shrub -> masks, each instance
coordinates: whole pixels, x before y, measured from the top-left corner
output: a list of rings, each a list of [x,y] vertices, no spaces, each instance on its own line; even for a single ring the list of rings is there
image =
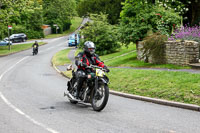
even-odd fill
[[[144,43],[143,50],[144,50],[143,57],[144,55],[147,59],[151,56],[152,56],[153,62],[156,63],[164,63],[165,61],[164,57],[165,49],[165,41],[167,41],[167,37],[166,35],[162,35],[162,34],[158,32],[153,34],[149,36],[148,35],[145,39],[144,37],[144,41],[143,45]]]
[[[91,41],[95,43],[96,47],[96,53],[100,55],[103,55],[108,54],[114,52],[117,48],[121,47],[120,46],[118,42],[116,33],[117,33],[115,26],[110,25],[107,21],[107,16],[102,14],[101,15],[93,14],[90,16],[91,20],[83,29],[82,29],[80,33],[84,36],[84,41],[80,42],[82,43],[79,45],[83,47],[83,43],[86,41]]]
[[[25,33],[27,35],[28,39],[33,39],[44,38],[44,34],[42,30],[41,31],[27,30],[23,33]]]
[[[175,30],[173,34],[171,35],[172,36],[167,39],[169,40],[191,40],[195,41],[200,42],[200,26],[198,26],[190,27],[186,25],[183,27],[181,27]]]
[[[26,27],[22,25],[14,25],[13,28],[13,33],[24,33],[26,29]]]
[[[136,42],[146,37],[149,30],[151,30],[154,32],[159,32],[163,34],[167,35],[171,34],[172,28],[175,24],[175,26],[179,25],[180,21],[180,17],[178,13],[177,13],[172,9],[167,9],[166,11],[165,7],[164,7],[157,5],[150,5],[147,3],[140,2],[137,0],[126,0],[124,4],[123,5],[123,9],[120,14],[121,18],[120,22],[121,22],[119,34],[120,41],[121,39],[123,43],[128,44],[131,42]]]

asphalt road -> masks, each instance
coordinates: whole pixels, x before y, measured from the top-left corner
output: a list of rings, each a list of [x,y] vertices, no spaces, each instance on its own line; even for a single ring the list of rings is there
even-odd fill
[[[46,45],[40,47],[38,55],[32,57],[32,50],[23,51],[23,52],[0,58],[0,133],[78,133],[103,133],[101,132],[110,133],[200,133],[200,112],[193,111],[150,103],[116,96],[110,95],[108,103],[104,110],[101,112],[97,112],[93,111],[91,106],[82,104],[73,105],[62,95],[66,88],[67,80],[54,70],[50,60],[55,53],[63,49],[67,48],[67,37],[63,37],[61,38],[53,39]]]

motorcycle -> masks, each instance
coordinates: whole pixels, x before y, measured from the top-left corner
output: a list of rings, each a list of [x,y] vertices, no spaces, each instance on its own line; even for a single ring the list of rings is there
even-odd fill
[[[35,54],[36,56],[38,52],[37,46],[35,44],[33,47],[33,53],[32,51],[34,57]]]
[[[72,104],[76,104],[79,102],[89,103],[91,104],[94,111],[99,111],[103,110],[106,105],[108,101],[109,95],[109,86],[108,88],[109,79],[105,74],[106,70],[100,67],[93,65],[91,65],[86,67],[94,70],[93,72],[88,74],[86,80],[84,81],[81,89],[79,95],[80,100],[78,100],[74,98],[77,87],[77,81],[75,72],[72,69],[72,77],[68,82],[68,88],[66,93],[64,93],[64,96],[67,96],[69,100]],[[88,76],[89,75],[91,76]],[[91,78],[88,78],[89,77]]]

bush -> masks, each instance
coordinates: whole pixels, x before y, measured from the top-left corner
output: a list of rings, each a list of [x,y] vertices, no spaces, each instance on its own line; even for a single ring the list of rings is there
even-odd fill
[[[143,51],[144,49],[143,57],[144,55],[147,59],[151,56],[152,56],[153,62],[156,63],[161,64],[159,63],[164,63],[165,61],[164,57],[165,49],[165,41],[167,41],[167,37],[166,35],[162,35],[162,34],[158,32],[146,37],[145,39],[144,37],[144,42]]]
[[[200,26],[188,27],[190,26],[185,25],[185,27],[181,27],[175,30],[173,34],[172,34],[170,38],[167,39],[169,40],[173,40],[171,41],[176,40],[191,40],[195,41],[200,42]]]
[[[179,25],[180,21],[180,17],[177,12],[176,14],[173,9],[167,9],[167,11],[164,7],[157,5],[150,5],[147,3],[143,3],[136,0],[127,0],[124,4],[123,9],[120,15],[121,17],[120,23],[121,22],[119,34],[120,41],[121,39],[123,43],[128,44],[131,42],[136,42],[140,40],[141,40],[147,36],[147,32],[151,30],[154,32],[159,32],[163,34],[167,35],[171,34],[172,28],[174,26],[175,26]]]
[[[44,34],[42,30],[40,31],[26,30],[28,31],[23,32],[27,35],[28,39],[33,39],[44,38]]]
[[[14,25],[12,30],[14,34],[15,32],[16,34],[19,33],[24,33],[26,31],[26,27],[22,25]]]
[[[121,47],[120,46],[117,39],[117,35],[116,27],[115,27],[111,25],[107,22],[107,16],[102,14],[100,15],[94,14],[90,16],[90,17],[92,21],[87,24],[87,26],[83,26],[85,27],[81,30],[81,35],[85,36],[84,37],[84,41],[83,39],[80,45],[81,46],[83,47],[83,43],[86,41],[91,41],[95,43],[96,47],[96,53],[100,55],[103,55],[108,54],[114,52],[117,48]]]

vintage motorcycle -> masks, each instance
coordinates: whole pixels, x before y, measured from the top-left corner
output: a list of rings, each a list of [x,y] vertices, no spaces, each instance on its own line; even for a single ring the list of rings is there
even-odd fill
[[[33,52],[33,56],[36,55],[37,55],[38,51],[37,47],[38,46],[34,45],[33,50],[32,54]]]
[[[64,93],[64,96],[67,96],[70,102],[74,104],[77,104],[78,102],[91,103],[93,110],[98,111],[99,111],[103,110],[106,105],[108,101],[109,95],[109,89],[108,87],[109,79],[105,74],[106,70],[100,67],[93,65],[92,65],[85,67],[88,68],[93,69],[93,72],[88,74],[90,78],[87,77],[85,81],[84,80],[83,85],[80,91],[80,100],[78,100],[74,98],[77,87],[77,81],[75,72],[72,69],[72,77],[68,82],[68,87],[67,92]]]

